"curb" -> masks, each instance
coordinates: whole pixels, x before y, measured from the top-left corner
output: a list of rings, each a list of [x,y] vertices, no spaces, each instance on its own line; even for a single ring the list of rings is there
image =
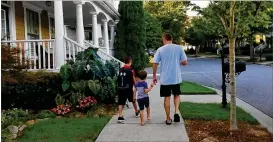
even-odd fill
[[[261,111],[250,105],[237,97],[236,98],[236,105],[240,107],[245,110],[245,111],[249,113],[255,118],[256,118],[259,123],[264,127],[272,134],[273,134],[273,118],[272,118]],[[216,91],[219,96],[222,96],[222,91],[211,87],[205,86],[203,84],[203,86],[211,89]],[[227,93],[227,101],[230,101],[230,95],[231,94]]]

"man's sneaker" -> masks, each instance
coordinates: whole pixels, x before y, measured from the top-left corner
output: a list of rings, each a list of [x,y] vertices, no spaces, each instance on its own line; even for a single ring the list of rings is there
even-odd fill
[[[118,121],[116,122],[120,123],[124,123],[125,119],[122,117],[118,117]]]
[[[136,118],[138,118],[140,115],[140,111],[139,111],[135,113]]]
[[[174,122],[180,122],[180,116],[178,114],[174,114]]]

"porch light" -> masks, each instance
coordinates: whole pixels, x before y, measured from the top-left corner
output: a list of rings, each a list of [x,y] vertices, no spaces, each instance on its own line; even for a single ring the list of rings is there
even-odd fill
[[[45,2],[48,7],[52,6],[51,5],[51,1],[47,1]]]

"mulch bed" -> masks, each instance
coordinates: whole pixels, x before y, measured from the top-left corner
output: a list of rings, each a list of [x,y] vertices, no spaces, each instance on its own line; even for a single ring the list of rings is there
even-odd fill
[[[229,131],[229,121],[212,121],[192,120],[186,120],[185,122],[187,131],[189,136],[190,142],[272,142],[273,140],[273,135],[269,133],[266,129],[259,125],[253,125],[243,122],[238,122],[238,130],[234,131],[233,132]]]

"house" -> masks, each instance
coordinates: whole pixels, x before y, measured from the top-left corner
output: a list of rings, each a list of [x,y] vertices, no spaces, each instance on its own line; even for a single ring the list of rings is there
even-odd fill
[[[113,46],[115,35],[115,27],[119,20],[120,13],[114,7],[114,1],[108,0],[110,1],[1,1],[1,45],[5,44],[14,47],[19,48],[21,52],[19,56],[20,64],[29,63],[29,68],[33,70],[41,69],[50,70],[60,70],[61,65],[65,64],[66,60],[75,60],[75,57],[79,51],[82,51],[88,47],[99,48],[98,53],[104,60],[115,60],[121,64],[123,63],[113,57]]]

